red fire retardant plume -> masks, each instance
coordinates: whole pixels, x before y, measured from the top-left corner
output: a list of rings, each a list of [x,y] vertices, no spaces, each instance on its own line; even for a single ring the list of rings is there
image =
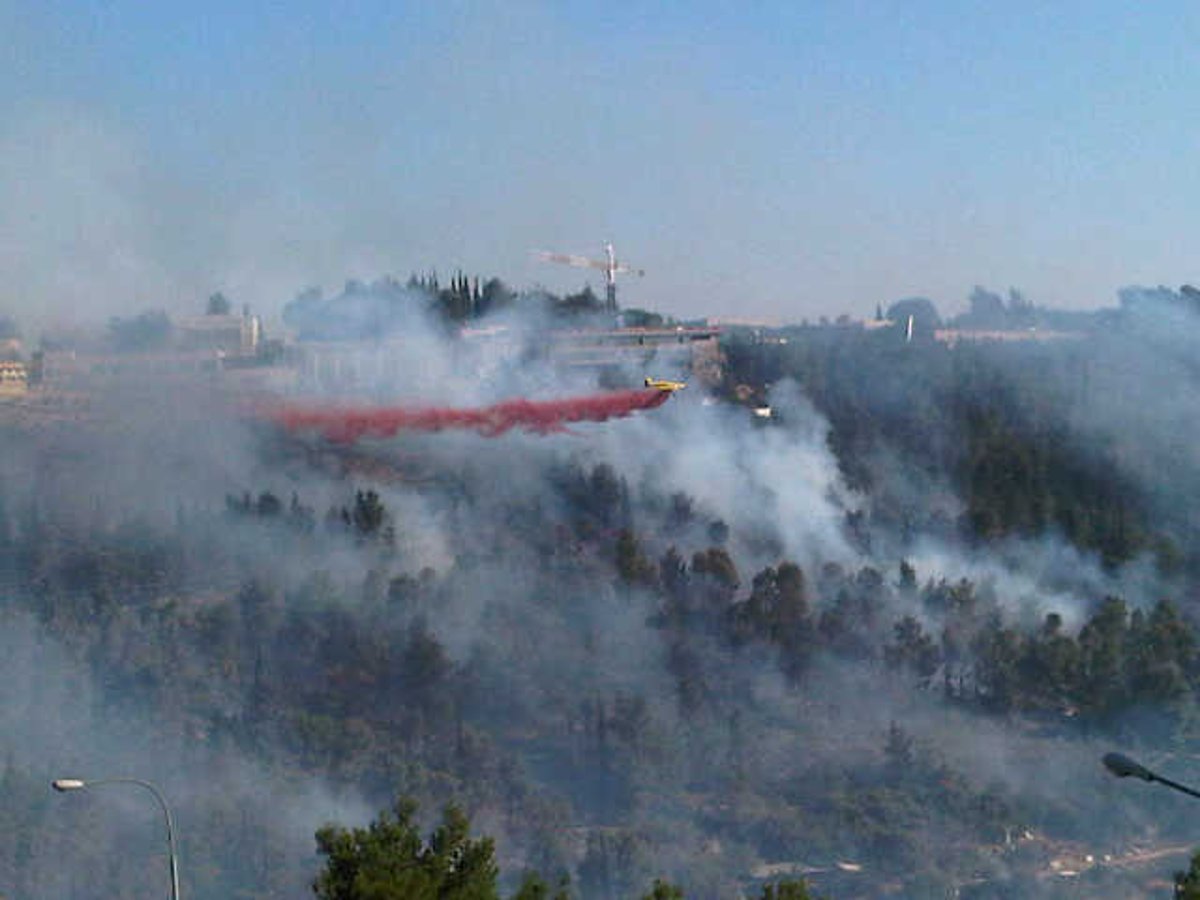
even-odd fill
[[[600,422],[660,406],[670,397],[669,392],[651,389],[608,392],[579,397],[545,401],[517,399],[479,408],[352,407],[288,405],[267,411],[267,417],[290,431],[315,431],[332,441],[350,443],[365,437],[390,437],[403,430],[434,431],[449,429],[469,429],[489,437],[495,437],[516,428],[539,434],[564,431],[567,424],[579,422]]]

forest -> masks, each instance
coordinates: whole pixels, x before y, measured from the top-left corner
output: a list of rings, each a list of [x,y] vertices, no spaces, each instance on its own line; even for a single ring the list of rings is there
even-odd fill
[[[115,787],[62,797],[47,790],[53,777],[139,776],[160,785],[177,811],[183,891],[190,897],[732,897],[1123,897],[1167,892],[1193,849],[1189,800],[1105,774],[1098,758],[1114,747],[1142,756],[1186,783],[1200,776],[1196,583],[1200,568],[1190,497],[1197,484],[1197,369],[1191,357],[1200,315],[1188,289],[1124,292],[1119,307],[1087,317],[1058,316],[979,289],[961,321],[944,323],[918,302],[888,310],[895,326],[872,330],[833,324],[725,331],[722,382],[628,420],[591,424],[567,435],[410,434],[349,448],[275,431],[187,393],[114,383],[95,393],[87,416],[34,426],[4,419],[0,495],[3,766],[0,896],[139,897],[162,888],[165,850],[151,807]],[[389,305],[436,298],[424,345],[464,365],[453,323],[522,305],[502,283],[456,279],[448,290],[420,280],[387,288]],[[346,341],[377,312],[378,290],[351,287],[332,301],[304,294],[289,308],[297,329],[329,329]],[[1072,332],[1046,340],[943,342],[935,333],[945,325]],[[525,371],[512,386],[535,389],[556,373]],[[1164,854],[1134,865],[1136,848]]]

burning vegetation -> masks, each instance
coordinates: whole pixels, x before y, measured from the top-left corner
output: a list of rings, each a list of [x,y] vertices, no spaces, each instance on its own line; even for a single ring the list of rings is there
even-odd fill
[[[371,861],[375,841],[405,848],[415,886],[433,889],[462,870],[482,896],[737,896],[1127,896],[1144,892],[1188,843],[1190,807],[1110,780],[1097,763],[1110,745],[1134,746],[1189,781],[1200,677],[1194,588],[1200,565],[1188,499],[1196,480],[1191,339],[1200,321],[1181,297],[1143,296],[1072,327],[1088,340],[940,342],[934,328],[818,326],[724,332],[722,377],[704,403],[659,390],[597,389],[602,378],[638,384],[646,370],[552,376],[591,388],[551,401],[496,401],[480,388],[534,397],[554,362],[521,356],[511,368],[472,348],[440,317],[409,338],[402,366],[443,386],[452,403],[343,406],[278,398],[266,416],[283,431],[316,438],[308,453],[177,384],[105,382],[82,417],[35,429],[5,406],[0,474],[0,582],[5,586],[2,720],[14,738],[4,768],[8,827],[29,841],[0,856],[0,885],[18,895],[65,896],[78,882],[111,896],[154,889],[159,847],[96,803],[83,823],[46,802],[47,771],[136,772],[164,786],[180,813],[185,892],[192,896],[285,896],[349,897],[341,876]],[[313,453],[351,460],[344,466],[312,466]],[[316,329],[320,303],[309,298],[304,325]]]

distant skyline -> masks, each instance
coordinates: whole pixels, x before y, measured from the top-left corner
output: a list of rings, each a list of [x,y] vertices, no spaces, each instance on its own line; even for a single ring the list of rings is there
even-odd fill
[[[1039,306],[1074,309],[1114,305],[1119,287],[1200,281],[1191,239],[1200,206],[1195,49],[1200,43],[1200,8],[1188,4],[883,2],[633,4],[626,2],[252,3],[0,2],[0,313],[47,322],[156,308],[196,312],[215,290],[271,316],[306,285],[336,293],[345,281],[430,271],[501,277],[515,287],[603,291],[603,275],[538,261],[535,249],[601,256],[604,241],[647,275],[621,283],[620,302],[676,315],[802,320],[842,314],[864,317],[902,297],[928,296],[945,316],[962,310],[974,284],[1002,293],[1014,287]]]

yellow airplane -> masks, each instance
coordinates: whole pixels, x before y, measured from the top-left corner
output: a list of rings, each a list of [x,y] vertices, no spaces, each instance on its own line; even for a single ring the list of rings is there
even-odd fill
[[[666,380],[647,377],[644,380],[644,387],[656,389],[665,392],[672,393],[687,387],[685,382]]]

